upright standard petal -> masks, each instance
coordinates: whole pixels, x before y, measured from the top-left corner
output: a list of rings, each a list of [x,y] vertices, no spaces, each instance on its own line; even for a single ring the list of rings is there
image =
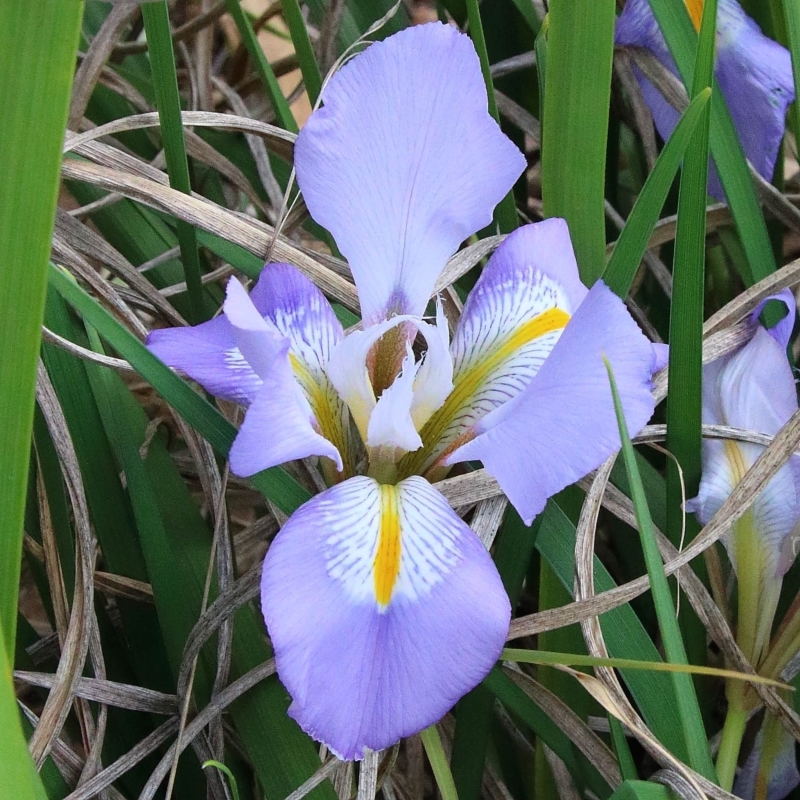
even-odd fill
[[[523,171],[526,161],[488,113],[486,92],[478,58],[470,39],[451,26],[433,23],[407,29],[371,46],[336,73],[323,93],[324,106],[313,114],[300,133],[294,149],[298,182],[312,217],[331,232],[350,265],[357,284],[365,326],[393,314],[422,314],[446,260],[468,236],[491,222],[492,211]]]
[[[475,427],[476,437],[459,448],[446,459],[447,464],[478,458],[494,477],[527,524],[542,510],[548,497],[577,480],[599,465],[621,445],[604,357],[611,363],[618,386],[629,430],[633,436],[648,422],[655,405],[651,390],[651,376],[657,360],[653,349],[622,303],[600,280],[590,291],[564,330],[549,356],[525,389],[479,421]]]
[[[716,77],[729,109],[746,157],[766,180],[771,179],[778,151],[784,132],[786,111],[794,96],[790,54],[785,48],[763,35],[757,25],[745,14],[737,0],[720,0],[718,5]],[[641,46],[650,49],[663,65],[677,76],[678,72],[647,0],[629,0],[617,22],[616,44]],[[677,123],[679,114],[637,70],[637,77],[659,133],[666,141]],[[725,198],[714,167],[709,172],[709,193],[721,200]],[[699,25],[702,3],[694,3],[689,7],[695,26]]]
[[[347,422],[344,409],[320,366],[319,373],[323,382],[310,372],[304,361],[293,354],[293,338],[281,332],[271,317],[263,317],[238,281],[233,277],[229,283],[224,309],[239,350],[262,380],[263,385],[248,411],[230,453],[231,467],[236,475],[247,476],[289,460],[315,455],[329,457],[340,472],[344,467],[342,455],[335,443],[341,443],[347,454],[347,441],[342,441]],[[300,326],[285,324],[291,328],[294,340],[301,339]],[[296,310],[295,316],[305,317],[306,311]],[[322,359],[326,353],[312,354],[316,358]],[[281,305],[275,300],[271,312]],[[305,386],[297,377],[306,377]],[[305,338],[313,340],[313,333]]]
[[[262,381],[239,350],[230,323],[224,315],[192,327],[158,329],[150,332],[146,340],[147,347],[167,365],[180,370],[199,383],[214,396],[247,406],[252,402],[262,385]]]
[[[453,390],[422,429],[423,451],[408,456],[401,466],[401,474],[423,473],[471,435],[477,422],[494,409],[510,400],[526,388],[551,351],[572,315],[586,295],[587,290],[580,280],[566,222],[560,218],[523,226],[509,236],[494,253],[468,298],[451,344],[453,363]]]
[[[307,733],[326,744],[340,759],[361,759],[365,748],[381,750],[437,721],[465,694],[485,677],[501,653],[510,621],[510,605],[492,560],[474,533],[425,480],[415,476],[394,486],[381,485],[367,477],[357,477],[331,488],[302,506],[286,523],[267,553],[262,576],[262,607],[275,652],[278,674],[294,700],[289,712]]]

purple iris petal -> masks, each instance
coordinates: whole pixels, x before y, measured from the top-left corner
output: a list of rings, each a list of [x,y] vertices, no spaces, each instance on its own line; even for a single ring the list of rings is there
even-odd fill
[[[766,180],[771,180],[779,147],[784,133],[786,110],[795,97],[790,54],[784,47],[764,36],[758,27],[744,12],[736,0],[720,0],[718,7],[716,77],[729,109],[746,157]],[[677,77],[678,72],[650,8],[648,0],[629,0],[617,22],[616,44],[647,47]],[[637,71],[637,77],[659,133],[665,140],[671,135],[679,116],[654,87]],[[719,199],[724,199],[724,193],[713,165],[709,171],[709,193]]]
[[[757,322],[764,307],[769,301],[778,301],[784,304],[786,308],[786,315],[772,328],[767,331],[784,350],[788,346],[797,316],[796,298],[788,288],[775,295],[766,298],[757,305],[749,316],[751,321]]]
[[[160,329],[151,331],[147,338],[146,344],[151,351],[169,366],[181,370],[215,396],[249,406],[263,383],[241,354],[234,338],[231,326],[226,317],[221,316],[212,320],[193,327]]]
[[[521,227],[505,239],[492,256],[468,298],[451,343],[454,390],[433,417],[424,437],[429,448],[424,457],[426,467],[438,459],[483,417],[524,390],[550,353],[573,312],[581,303],[588,291],[580,281],[566,221],[562,219],[551,219]]]
[[[492,211],[526,167],[524,158],[487,112],[487,98],[478,58],[470,39],[450,26],[434,23],[411,28],[373,45],[334,75],[323,94],[324,106],[313,114],[299,135],[294,149],[298,183],[313,218],[330,231],[349,263],[358,287],[363,320],[367,326],[392,313],[422,314],[446,260],[468,236],[491,222]]]
[[[274,649],[279,676],[294,700],[289,712],[301,727],[343,759],[361,759],[365,748],[381,750],[437,721],[465,694],[485,677],[501,653],[509,625],[510,605],[494,565],[479,539],[425,480],[414,476],[395,486],[382,486],[368,477],[355,477],[324,492],[301,507],[284,526],[267,553],[262,576],[262,607]]]
[[[794,377],[783,346],[760,326],[751,341],[735,354],[720,359],[705,367],[703,377],[703,419],[705,423],[725,425],[775,435],[798,408]],[[794,560],[789,533],[800,515],[800,459],[793,457],[770,481],[755,501],[753,508],[753,523],[765,548],[765,577],[781,577]],[[687,509],[695,513],[704,525],[710,520],[764,448],[757,444],[706,439],[703,443],[703,472],[698,497],[687,503]],[[736,565],[736,552],[729,547],[732,560]],[[732,545],[732,540],[728,537],[725,544]]]
[[[619,299],[600,280],[590,291],[572,318],[547,359],[524,391],[483,418],[476,427],[478,436],[451,454],[446,463],[475,459],[481,460],[528,524],[542,510],[548,497],[566,487],[598,466],[621,445],[604,358],[608,359],[614,371],[630,432],[633,436],[648,422],[654,408],[654,399],[651,393],[651,376],[656,363],[655,352]]]
[[[774,717],[767,716],[758,734],[752,750],[737,776],[733,789],[734,794],[743,800],[756,800],[759,796],[765,800],[784,800],[800,783],[800,774],[797,767],[794,739]],[[766,795],[761,795],[756,791],[759,768],[762,768],[766,782]],[[762,759],[766,755],[767,762],[762,765]],[[765,736],[770,738],[765,748]]]

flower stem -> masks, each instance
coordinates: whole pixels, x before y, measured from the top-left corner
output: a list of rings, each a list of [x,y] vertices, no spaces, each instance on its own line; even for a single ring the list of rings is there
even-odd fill
[[[747,710],[732,702],[728,710],[723,729],[721,741],[716,764],[716,770],[720,787],[726,791],[730,792],[733,785],[739,754],[748,716]]]

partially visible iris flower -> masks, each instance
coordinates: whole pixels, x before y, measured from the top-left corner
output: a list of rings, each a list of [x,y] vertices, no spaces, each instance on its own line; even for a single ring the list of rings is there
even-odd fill
[[[611,290],[599,281],[590,292],[580,281],[566,223],[555,219],[523,227],[507,238],[492,256],[467,301],[451,341],[440,302],[424,317],[437,279],[449,258],[467,237],[490,223],[493,209],[526,167],[523,157],[490,117],[479,61],[469,38],[450,27],[437,23],[411,28],[371,47],[337,72],[324,91],[324,104],[308,121],[294,147],[298,182],[312,216],[332,233],[350,266],[360,297],[364,329],[345,334],[326,298],[308,279],[287,264],[268,264],[250,295],[232,278],[221,317],[193,328],[154,331],[147,344],[167,363],[186,372],[212,393],[248,407],[229,457],[233,472],[244,477],[289,460],[317,456],[329,488],[295,511],[275,539],[263,564],[262,605],[280,677],[292,696],[291,716],[342,759],[360,759],[366,749],[381,750],[435,722],[485,677],[501,653],[510,620],[509,602],[494,564],[479,540],[431,484],[458,462],[481,460],[528,524],[551,496],[596,467],[620,445],[603,355],[613,364],[629,427],[637,433],[652,414],[651,376],[664,363]]]
[[[775,615],[784,576],[797,555],[800,514],[800,459],[793,456],[772,478],[750,508],[722,538],[738,581],[737,642],[748,660],[762,676],[775,679],[800,644],[797,634],[798,616],[770,642]],[[706,366],[703,375],[703,422],[775,435],[798,409],[795,378],[785,353],[796,317],[795,301],[789,290],[769,299],[783,301],[788,313],[774,328],[768,330],[756,323],[765,301],[754,310],[750,320],[757,325],[753,338],[741,349]],[[800,781],[794,759],[794,742],[768,714],[753,751],[737,779],[736,794],[746,800],[781,800]],[[703,525],[709,522],[764,449],[761,445],[734,441],[706,439],[703,444],[703,472],[698,496],[687,503],[687,510],[695,512]],[[725,741],[732,741],[730,753],[719,771],[721,780],[732,779],[739,745],[749,712],[758,705],[758,698],[739,681],[730,681],[727,691],[729,707],[720,753],[727,752]]]
[[[795,98],[790,54],[783,46],[764,36],[755,22],[747,16],[736,0],[718,0],[718,7],[715,76],[730,112],[746,157],[765,180],[771,180],[784,131],[787,108]],[[677,77],[678,71],[647,0],[628,0],[617,22],[615,40],[617,44],[644,47]],[[680,115],[642,74],[634,68],[640,87],[660,135],[666,142],[675,127]],[[695,28],[699,30],[704,0],[684,0]],[[709,172],[709,193],[720,200],[725,196],[713,165]]]

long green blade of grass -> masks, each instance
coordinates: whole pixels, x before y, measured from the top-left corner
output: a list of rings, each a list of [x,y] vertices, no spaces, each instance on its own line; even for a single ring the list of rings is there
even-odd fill
[[[702,351],[702,333],[704,302],[707,167],[708,159],[709,109],[704,106],[699,124],[688,147],[680,187],[674,263],[674,283],[670,323],[670,347],[669,360],[671,387],[667,403],[667,445],[682,467],[687,491],[692,496],[698,487],[700,475]],[[716,19],[716,0],[709,0],[705,3],[693,83],[693,95],[697,96],[712,83]],[[667,498],[668,508],[667,533],[675,544],[679,543],[683,520],[680,476],[675,468],[667,468]]]
[[[181,108],[167,4],[165,0],[146,3],[141,7],[149,48],[154,86],[169,180],[172,187],[187,194],[192,192],[181,117]],[[176,228],[187,287],[193,314],[193,322],[198,323],[205,319],[199,255],[195,229],[186,222],[177,221]]]
[[[622,451],[631,486],[632,498],[659,625],[667,660],[675,664],[686,665],[688,661],[663,563],[661,559],[642,481],[640,476],[611,365],[606,362],[622,444]],[[672,675],[690,766],[711,780],[715,780],[715,773],[693,682],[689,674],[680,673]]]
[[[40,800],[46,796],[25,745],[11,677],[15,648],[20,559],[33,417],[36,371],[46,288],[47,263],[58,191],[61,145],[66,122],[83,4],[75,0],[46,0],[42,3],[6,2],[0,5],[0,100],[4,112],[0,121],[0,270],[0,362],[3,366],[0,395],[3,420],[0,426],[0,684],[0,726],[4,733],[4,745],[0,765],[0,784],[22,800]]]
[[[478,0],[467,0],[466,4],[469,24],[469,31],[479,57],[482,71],[487,91],[489,111],[496,121],[500,122],[499,114],[494,93],[493,81],[491,75],[489,60]],[[495,210],[495,221],[503,233],[509,233],[517,227],[517,218],[513,190],[500,202]]]
[[[3,420],[0,429],[0,531],[0,628],[7,658],[13,659],[22,532],[32,422],[36,367],[45,297],[48,256],[58,190],[61,147],[68,108],[82,8],[81,2],[53,0],[44,3],[8,2],[0,3],[0,102],[4,111],[0,120],[0,318],[0,362],[3,366],[0,395]]]
[[[263,51],[251,24],[240,4],[239,0],[226,0],[226,8],[235,22],[256,71],[267,91],[274,111],[279,122],[285,129],[294,132],[298,132],[298,127],[287,101],[279,85],[273,70]]]
[[[583,282],[590,285],[602,274],[605,264],[605,228],[604,205],[606,151],[615,15],[615,0],[551,0],[548,20],[546,91],[544,101],[542,165],[542,194],[545,216],[566,217]]]
[[[749,285],[771,274],[776,268],[775,260],[763,215],[761,211],[748,167],[731,117],[721,93],[715,84],[711,102],[710,148],[746,254],[748,267],[742,278]],[[693,84],[694,66],[697,44],[697,35],[683,3],[676,3],[671,0],[650,0],[651,7],[668,44],[684,83],[690,95]]]
[[[611,290],[623,298],[627,295],[645,251],[650,236],[659,218],[660,213],[687,148],[708,104],[711,94],[711,89],[704,89],[692,100],[659,156],[640,193],[615,246],[602,277]]]
[[[281,0],[281,5],[295,50],[310,103],[313,107],[319,97],[322,86],[322,79],[308,33],[306,23],[297,0]]]

